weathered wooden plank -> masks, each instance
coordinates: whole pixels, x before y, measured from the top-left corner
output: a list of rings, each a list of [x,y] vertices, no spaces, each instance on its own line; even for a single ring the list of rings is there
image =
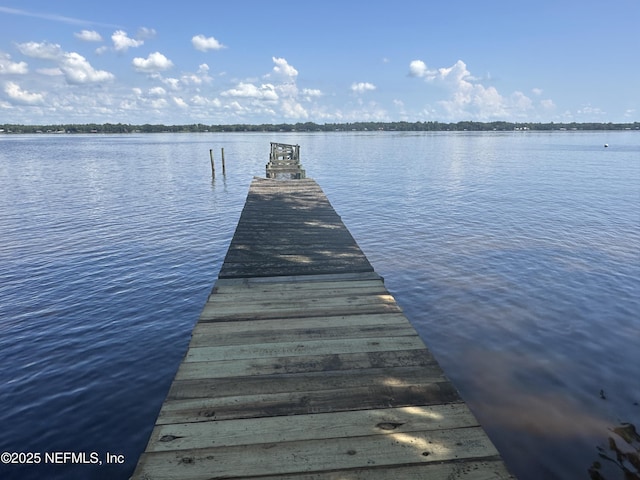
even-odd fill
[[[259,215],[241,214],[240,218],[241,222],[235,230],[240,232],[251,227],[262,229],[275,230],[274,227],[288,229],[292,231],[297,235],[304,235],[311,231],[324,231],[326,230],[337,231],[345,235],[350,236],[352,235],[328,204],[322,208],[312,205],[300,205],[294,209],[289,205],[283,204],[281,208],[270,204],[269,212],[264,212]],[[300,227],[304,227],[304,230],[299,230]],[[333,232],[324,232],[329,234]]]
[[[280,373],[273,375],[228,377],[220,376],[215,371],[205,378],[185,379],[176,379],[167,396],[169,398],[195,398],[209,396],[236,396],[271,393],[294,392],[303,392],[354,387],[412,387],[418,385],[427,385],[447,381],[438,363],[420,367],[412,366],[390,368],[386,367],[366,369],[339,370],[335,369],[311,372],[289,373]],[[307,363],[307,356],[299,359],[302,363]]]
[[[380,279],[368,280],[320,281],[308,281],[302,282],[289,279],[276,281],[274,279],[270,282],[244,282],[233,279],[227,280],[219,280],[213,287],[212,292],[220,295],[233,294],[243,292],[249,295],[256,293],[277,293],[282,294],[286,293],[293,294],[303,293],[309,291],[336,290],[344,291],[348,290],[384,288],[384,284]]]
[[[306,249],[294,251],[278,251],[271,249],[258,249],[252,252],[247,252],[235,250],[231,250],[225,260],[230,263],[252,264],[256,263],[269,265],[277,262],[281,262],[291,266],[306,265],[327,260],[326,265],[342,265],[346,263],[353,263],[366,265],[364,259],[356,252],[348,250],[322,251],[314,251]]]
[[[422,349],[424,345],[418,335],[414,333],[414,335],[388,338],[366,338],[313,340],[265,343],[246,345],[233,345],[209,347],[190,347],[184,358],[184,362],[195,362],[253,358],[262,358],[296,356],[318,355],[336,353],[348,353]]]
[[[382,295],[389,296],[389,293],[381,282],[375,282],[370,286],[353,282],[345,282],[334,284],[325,284],[306,285],[302,284],[279,288],[282,284],[260,288],[248,288],[244,286],[220,288],[215,287],[212,294],[208,297],[208,301],[217,303],[226,302],[237,302],[241,299],[251,302],[262,301],[286,301],[294,298],[298,300],[317,298],[324,299],[340,297],[359,297],[373,295]]]
[[[387,480],[391,479],[408,480],[507,480],[515,478],[509,473],[501,458],[484,457],[483,461],[465,460],[435,464],[427,464],[406,466],[374,467],[296,474],[291,474],[272,476],[260,476],[259,480]],[[245,477],[248,480],[259,477]]]
[[[345,273],[350,272],[343,267],[352,266],[361,270],[365,266],[367,271],[372,271],[369,263],[356,252],[338,246],[330,251],[315,252],[306,248],[302,242],[298,241],[292,248],[282,248],[281,252],[270,248],[258,248],[248,254],[234,248],[230,250],[224,261],[231,265],[227,269],[239,267],[234,264],[247,264],[247,268],[257,267],[263,263],[262,269],[289,268],[297,268],[304,267],[312,273],[313,268],[327,270],[331,267],[342,268]],[[267,241],[267,238],[256,238],[250,241],[260,242]],[[295,271],[292,275],[297,274]]]
[[[326,369],[316,369],[310,372],[287,373],[281,372],[271,375],[248,376],[243,374],[236,376],[225,375],[220,371],[203,371],[200,375],[197,369],[201,367],[207,368],[207,362],[199,362],[188,368],[197,374],[190,378],[188,371],[184,372],[173,383],[167,397],[172,399],[191,398],[201,398],[209,396],[227,397],[294,392],[307,392],[336,389],[363,388],[383,389],[388,388],[406,388],[410,390],[422,386],[430,386],[437,383],[446,382],[446,378],[438,365],[434,363],[423,366],[407,366],[391,368],[386,367],[378,368],[342,370],[331,366]],[[308,357],[301,357],[300,362],[305,365],[308,363]]]
[[[241,317],[252,316],[256,319],[276,316],[291,317],[301,311],[301,316],[310,316],[309,312],[314,312],[314,316],[321,314],[328,316],[332,315],[345,314],[342,312],[358,312],[361,306],[362,313],[369,313],[373,310],[383,313],[399,312],[401,310],[391,295],[376,295],[318,298],[292,298],[289,302],[260,300],[253,302],[232,303],[211,301],[206,303],[201,313],[201,320],[209,320],[219,317],[230,317],[237,316]]]
[[[327,322],[331,317],[322,317],[327,323],[321,326],[317,321],[313,327],[310,321],[304,326],[297,328],[292,328],[296,320],[300,323],[300,319],[290,319],[274,321],[262,321],[260,326],[254,325],[259,321],[232,322],[230,325],[235,326],[239,324],[252,323],[255,329],[243,329],[239,331],[233,329],[217,330],[214,326],[226,326],[229,322],[218,325],[211,323],[202,323],[192,337],[190,347],[242,345],[248,345],[281,342],[296,342],[309,340],[363,338],[412,336],[416,334],[415,330],[407,321],[390,324],[370,324],[340,325],[339,320]],[[290,328],[279,328],[281,322],[286,322]],[[350,317],[341,316],[335,318],[342,319]]]
[[[334,316],[360,314],[401,313],[402,311],[398,305],[385,303],[364,304],[348,304],[327,308],[322,305],[310,305],[299,308],[274,308],[264,311],[228,310],[209,308],[206,313],[201,314],[199,322],[221,322],[251,320],[268,319],[299,318],[325,316]]]
[[[183,362],[180,367],[174,379],[179,380],[267,375],[322,372],[347,370],[381,368],[391,368],[417,366],[425,367],[436,363],[433,357],[426,349],[421,350],[411,350],[375,352],[367,352],[344,354],[312,355],[304,357],[275,357],[255,359],[244,359],[224,360],[212,362]]]
[[[384,279],[375,272],[347,272],[341,273],[297,276],[293,275],[289,276],[261,277],[235,278],[219,279],[215,282],[215,286],[222,285],[228,286],[245,285],[249,288],[256,287],[259,285],[275,283],[283,286],[290,285],[308,285],[311,289],[316,284],[322,284],[328,282],[341,281],[382,280]]]
[[[231,246],[245,243],[245,240],[253,241],[255,237],[267,234],[274,236],[276,231],[281,235],[277,238],[283,238],[295,244],[295,241],[317,244],[325,240],[329,241],[335,239],[345,242],[340,245],[343,248],[354,248],[353,238],[348,230],[344,229],[337,221],[331,222],[316,220],[314,225],[297,225],[300,223],[305,223],[302,218],[292,217],[285,221],[275,222],[266,222],[262,224],[258,224],[251,222],[241,225],[236,231],[236,235],[232,241]],[[256,243],[253,248],[259,248],[262,246]],[[241,216],[240,221],[244,220]]]
[[[369,289],[350,289],[343,292],[338,290],[308,290],[293,294],[286,292],[251,292],[234,294],[230,292],[224,295],[211,294],[208,299],[205,308],[210,307],[214,309],[226,309],[240,303],[245,308],[268,309],[273,308],[286,309],[289,305],[293,308],[302,308],[308,305],[316,305],[321,304],[328,309],[334,306],[352,305],[366,303],[373,303],[396,304],[395,300],[386,289],[376,287]],[[234,311],[240,309],[234,308]]]
[[[384,435],[422,431],[472,427],[479,424],[465,404],[450,404],[448,405],[421,406],[336,412],[306,415],[269,417],[208,422],[171,424],[157,426],[151,434],[151,448],[147,451],[163,451],[193,449],[212,446],[221,447],[267,443],[340,438],[373,435]]]
[[[380,313],[378,314],[363,314],[290,318],[282,318],[275,322],[271,319],[263,320],[247,320],[235,322],[222,322],[218,324],[214,322],[198,322],[195,326],[192,333],[192,342],[199,341],[200,337],[204,339],[208,336],[242,334],[249,332],[264,331],[268,332],[276,330],[283,332],[290,330],[326,328],[351,328],[364,327],[387,326],[391,328],[395,326],[404,326],[410,324],[402,313]]]
[[[327,265],[317,264],[283,265],[279,264],[266,265],[262,267],[257,263],[255,264],[227,264],[219,273],[219,278],[228,278],[257,277],[262,276],[269,277],[279,275],[316,275],[324,273],[349,272],[365,272],[372,271],[371,267],[364,264],[358,266],[345,263],[325,264]]]
[[[283,232],[282,236],[273,237],[287,240],[298,239],[307,243],[319,243],[325,240],[339,239],[348,242],[341,245],[344,248],[354,247],[353,238],[347,229],[339,224],[337,219],[329,221],[320,219],[314,220],[314,224],[308,225],[300,223],[306,223],[303,218],[293,217],[288,218],[283,218],[282,221],[266,222],[261,224],[248,221],[240,226],[236,231],[236,235],[232,241],[232,245],[243,243],[244,239],[252,240],[256,236],[267,233]],[[255,248],[260,248],[261,245],[254,245]]]
[[[344,411],[388,408],[421,405],[434,405],[460,402],[459,394],[448,381],[436,382],[407,386],[392,386],[376,385],[305,391],[296,391],[234,396],[217,396],[216,382],[198,381],[196,382],[175,382],[158,416],[156,424],[185,423],[216,420],[309,414]]]
[[[354,468],[376,465],[387,466],[438,462],[497,455],[497,451],[479,427],[459,429],[377,435],[353,438],[337,438],[330,441],[316,440],[211,448],[173,452],[156,452],[143,454],[140,462],[146,473],[154,479],[210,479],[222,475],[228,478],[256,475],[267,475]],[[134,473],[133,479],[141,478]]]

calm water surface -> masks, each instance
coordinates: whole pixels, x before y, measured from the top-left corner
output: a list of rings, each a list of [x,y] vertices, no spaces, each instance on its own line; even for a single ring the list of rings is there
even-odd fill
[[[598,460],[607,479],[623,478],[622,469],[598,456],[599,450],[614,458],[607,439],[621,422],[640,424],[640,132],[378,133],[325,133],[72,136],[62,135],[0,136],[0,426],[0,452],[91,452],[124,455],[124,465],[0,466],[0,478],[126,479],[132,473],[225,255],[253,175],[263,176],[270,140],[299,144],[307,175],[316,179],[404,310],[494,441],[512,471],[522,479],[589,478],[588,469]],[[216,154],[224,146],[228,176],[211,179],[209,148]]]

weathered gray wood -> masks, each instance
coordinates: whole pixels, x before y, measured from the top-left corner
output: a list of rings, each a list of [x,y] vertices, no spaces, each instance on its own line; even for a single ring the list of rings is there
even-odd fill
[[[295,321],[301,322],[301,319],[290,319],[274,321],[267,321],[267,325],[262,326],[254,325],[260,321],[233,322],[229,324],[235,327],[239,323],[251,323],[255,328],[251,330],[236,331],[229,329],[222,331],[217,331],[215,327],[222,327],[228,324],[203,323],[193,335],[190,347],[245,345],[288,342],[298,342],[310,340],[323,340],[346,339],[411,336],[415,336],[415,329],[407,322],[388,324],[354,325],[348,326],[340,325],[339,321],[346,317],[339,317],[322,317],[327,325],[320,325],[316,322],[307,322],[307,325],[297,328],[279,328],[279,323],[285,323],[289,326],[293,326]],[[213,327],[204,330],[204,326]],[[330,319],[337,318],[337,322]]]
[[[374,467],[298,474],[270,476],[260,476],[259,480],[387,480],[391,479],[406,480],[506,480],[514,478],[507,470],[503,462],[499,458],[491,459],[486,456],[484,461],[465,460],[452,463],[431,464],[416,466],[410,466]],[[246,479],[258,477],[243,477]]]
[[[499,454],[480,428],[471,427],[459,429],[377,435],[352,438],[337,438],[327,441],[323,439],[293,442],[284,442],[214,448],[204,448],[172,452],[151,452],[143,454],[139,471],[143,470],[154,479],[209,479],[222,476],[229,478],[240,478],[247,476],[310,472],[331,469],[345,469],[372,466],[405,465],[440,462],[467,458],[490,457]],[[234,465],[236,473],[229,477],[227,465]],[[132,478],[144,478],[136,474]]]
[[[176,375],[175,380],[181,380],[203,378],[221,378],[266,375],[322,372],[348,370],[418,366],[423,367],[430,366],[436,362],[427,350],[420,350],[410,350],[375,352],[365,352],[344,354],[312,355],[301,357],[276,357],[226,360],[210,362],[183,362]]]
[[[183,362],[194,362],[238,359],[298,356],[315,355],[335,353],[347,353],[370,352],[401,350],[421,349],[425,346],[414,330],[414,336],[408,336],[385,338],[367,338],[333,339],[267,343],[244,345],[230,345],[210,347],[190,347]]]
[[[352,280],[341,280],[329,281],[324,278],[330,275],[320,275],[318,281],[312,281],[305,276],[301,277],[261,277],[262,282],[256,282],[254,278],[218,280],[211,291],[220,295],[237,293],[241,291],[247,294],[252,294],[262,292],[274,292],[279,293],[286,292],[293,293],[309,291],[315,291],[331,289],[366,289],[378,287],[384,289],[384,283],[378,278],[374,279]],[[302,278],[306,281],[300,281]]]
[[[205,305],[201,314],[201,321],[217,321],[244,318],[285,318],[295,316],[305,317],[314,316],[334,316],[346,313],[389,313],[401,311],[392,296],[380,285],[372,287],[361,287],[353,286],[341,289],[331,289],[312,287],[300,288],[296,294],[292,295],[289,288],[283,291],[270,287],[264,291],[250,288],[246,285],[227,287],[224,294],[218,294],[216,287]]]
[[[263,443],[285,442],[376,435],[385,435],[423,431],[473,427],[478,426],[477,421],[465,404],[451,404],[447,405],[419,406],[324,413],[307,415],[267,417],[221,421],[212,421],[196,423],[180,423],[156,426],[150,438],[155,441],[150,451],[162,451],[196,449],[204,445],[219,447]]]
[[[435,378],[423,384],[407,386],[387,386],[381,385],[334,388],[330,389],[267,393],[249,395],[223,396],[217,388],[217,382],[213,380],[175,382],[159,414],[157,424],[185,423],[218,420],[296,415],[423,405],[434,405],[461,402],[459,395],[448,381],[435,382]],[[236,383],[247,379],[235,378]],[[266,389],[272,385],[263,385]]]
[[[334,298],[345,298],[368,297],[372,295],[378,295],[386,298],[390,297],[387,290],[381,282],[371,286],[363,284],[353,284],[356,282],[343,282],[339,284],[328,284],[308,286],[290,286],[278,284],[270,287],[249,289],[245,287],[237,288],[214,288],[213,294],[209,296],[208,300],[212,305],[226,302],[237,303],[241,297],[246,302],[269,302],[281,301],[294,298],[299,300],[318,299],[324,300]]]
[[[378,276],[316,183],[309,179],[281,182],[255,178],[219,276],[193,331],[191,342],[160,411],[148,445],[136,468],[133,479],[207,479],[220,478],[321,480],[417,478],[489,480],[511,478],[498,453]]]
[[[387,293],[354,294],[346,296],[339,295],[331,296],[323,294],[317,295],[293,295],[288,298],[284,295],[261,296],[257,298],[248,297],[244,302],[229,302],[222,298],[215,297],[205,304],[202,314],[207,317],[213,316],[218,312],[222,315],[229,313],[239,313],[249,311],[259,311],[263,313],[271,311],[286,311],[306,309],[320,309],[329,312],[336,308],[348,306],[354,306],[378,304],[398,308],[394,298]]]
[[[317,184],[308,180],[278,182],[256,179],[252,184],[234,236],[219,275],[220,278],[299,275],[363,271],[373,271],[372,267]],[[282,246],[283,240],[287,246],[286,250],[272,246]]]
[[[277,283],[286,288],[287,285],[294,287],[301,285],[314,289],[316,284],[322,284],[330,282],[355,281],[359,282],[362,281],[378,280],[383,281],[382,277],[373,272],[353,272],[313,275],[295,276],[297,275],[285,276],[263,277],[252,277],[217,279],[215,283],[214,288],[219,285],[226,286],[246,285],[250,289],[264,284]]]
[[[224,309],[221,305],[218,309],[207,303],[200,318],[200,322],[217,322],[267,319],[297,318],[324,316],[332,316],[358,314],[398,313],[402,311],[397,304],[381,301],[373,301],[369,303],[350,302],[328,307],[318,303],[310,303],[299,305],[295,308],[291,306],[281,308],[273,306],[269,309],[252,311],[241,307]]]
[[[293,174],[291,178],[302,179],[306,178],[305,172],[300,163],[299,149],[299,145],[294,145],[275,143],[271,143],[271,147],[269,161],[266,166],[266,178],[278,178],[278,174],[283,173]]]
[[[250,320],[239,322],[227,322],[216,324],[212,322],[198,322],[194,328],[192,336],[192,346],[206,345],[208,338],[218,337],[214,341],[220,343],[225,336],[250,334],[262,332],[278,332],[286,336],[289,330],[309,329],[312,333],[314,329],[321,329],[348,328],[357,329],[363,327],[403,327],[410,324],[404,315],[400,313],[393,313],[383,314],[364,314],[308,317],[279,319],[276,323],[272,319],[264,320]]]

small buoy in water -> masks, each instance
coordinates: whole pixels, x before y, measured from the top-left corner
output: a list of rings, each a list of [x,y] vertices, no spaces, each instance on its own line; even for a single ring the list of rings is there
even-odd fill
[[[605,149],[606,148],[610,146],[608,144],[604,144]]]

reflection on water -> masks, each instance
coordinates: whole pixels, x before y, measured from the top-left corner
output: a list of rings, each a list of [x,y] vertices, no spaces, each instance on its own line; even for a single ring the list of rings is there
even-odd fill
[[[107,451],[127,456],[127,464],[97,470],[87,466],[64,466],[54,470],[17,468],[10,471],[14,478],[128,478],[146,441],[233,234],[253,174],[262,177],[271,141],[299,144],[307,175],[317,180],[385,283],[491,437],[512,470],[520,479],[619,478],[634,465],[637,438],[630,443],[612,425],[640,424],[640,351],[637,347],[640,310],[640,138],[635,132],[477,133],[348,133],[325,133],[74,136],[0,136],[0,391],[1,451]],[[209,150],[225,147],[226,177],[211,178]]]
[[[634,424],[626,423],[610,429],[611,433],[608,439],[607,447],[599,446],[597,448],[600,459],[593,462],[588,472],[591,480],[609,480],[620,477],[626,480],[640,480],[640,437]]]

